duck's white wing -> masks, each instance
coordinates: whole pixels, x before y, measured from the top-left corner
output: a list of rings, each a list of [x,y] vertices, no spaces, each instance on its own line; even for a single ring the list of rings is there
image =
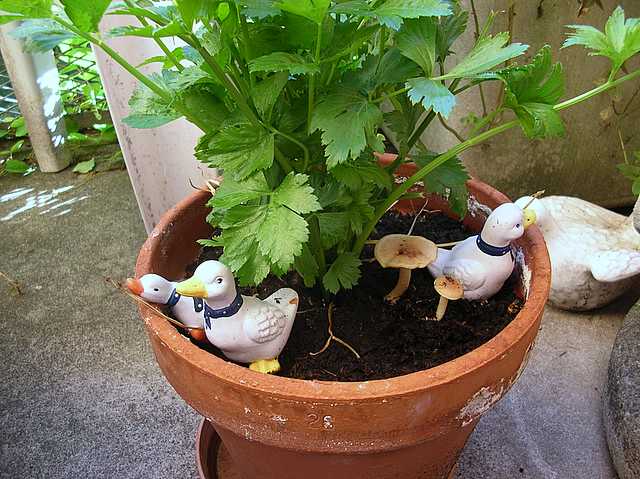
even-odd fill
[[[444,275],[458,280],[463,286],[464,291],[473,291],[481,287],[484,283],[486,279],[486,270],[482,263],[478,261],[470,259],[461,258],[450,262],[443,268],[443,273]]]
[[[603,251],[593,254],[591,258],[590,265],[592,274],[596,280],[604,282],[614,282],[640,274],[640,252],[632,250],[615,250],[611,251]]]
[[[263,343],[268,342],[278,337],[283,331],[285,327],[286,319],[284,312],[276,307],[262,301],[261,304],[251,308],[247,312],[243,324],[243,328],[247,336],[253,341],[257,343]]]

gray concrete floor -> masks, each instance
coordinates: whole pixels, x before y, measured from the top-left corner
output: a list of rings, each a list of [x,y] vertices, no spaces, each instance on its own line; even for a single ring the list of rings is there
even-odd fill
[[[196,478],[193,441],[199,417],[177,397],[158,369],[133,304],[104,281],[107,276],[120,279],[132,274],[135,258],[145,235],[126,172],[120,171],[80,178],[69,172],[53,175],[36,174],[26,178],[0,178],[0,271],[18,281],[25,293],[20,296],[0,277],[0,357],[4,366],[0,369],[0,478]],[[611,307],[593,314],[576,315],[548,309],[528,368],[510,394],[482,419],[461,458],[458,478],[528,479],[615,478],[604,440],[600,411],[600,396],[611,346],[623,315],[634,299],[629,296]]]

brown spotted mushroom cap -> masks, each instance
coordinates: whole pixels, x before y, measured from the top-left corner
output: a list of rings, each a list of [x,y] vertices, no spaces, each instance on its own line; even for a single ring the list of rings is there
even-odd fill
[[[464,294],[464,290],[462,285],[456,280],[452,278],[444,276],[442,276],[435,279],[434,283],[434,287],[437,293],[445,298],[449,300],[457,300],[462,298]]]
[[[374,256],[383,268],[402,268],[409,269],[424,268],[435,260],[437,256],[437,246],[431,241],[420,236],[415,236],[400,234],[393,234],[382,237],[376,244],[374,250]]]

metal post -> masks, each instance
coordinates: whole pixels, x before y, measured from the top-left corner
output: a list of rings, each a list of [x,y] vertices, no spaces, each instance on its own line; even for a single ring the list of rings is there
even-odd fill
[[[19,22],[12,22],[0,27],[0,50],[28,131],[31,144],[40,168],[44,172],[57,172],[67,167],[70,163],[70,155],[65,149],[66,130],[63,118],[63,107],[61,101],[59,87],[59,77],[52,51],[44,53],[27,53],[24,47],[24,42],[11,36],[10,32],[18,26]]]

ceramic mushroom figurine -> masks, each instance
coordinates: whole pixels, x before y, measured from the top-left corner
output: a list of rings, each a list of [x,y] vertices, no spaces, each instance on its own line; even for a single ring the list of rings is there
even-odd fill
[[[413,269],[425,267],[436,259],[437,249],[436,244],[423,237],[400,234],[393,234],[382,237],[376,244],[374,250],[374,255],[376,259],[383,268],[397,268],[399,271],[398,281],[394,288],[385,296],[385,300],[393,304],[402,296],[409,286]]]
[[[190,279],[177,284],[176,290],[179,294],[204,299],[204,310],[205,332],[209,341],[221,350],[228,359],[243,363],[250,363],[250,369],[265,373],[272,373],[280,370],[278,357],[288,340],[298,307],[298,295],[294,290],[287,288],[280,289],[264,300],[248,296],[244,296],[237,292],[233,273],[220,261],[209,260],[200,264]]]
[[[562,196],[550,196],[541,199],[521,198],[515,203],[520,204],[532,203],[530,207],[536,214],[536,224],[541,228],[548,248],[552,269],[552,277],[549,301],[555,306],[563,309],[581,311],[602,307],[623,294],[635,284],[640,276],[640,198],[636,203],[634,211],[629,218],[578,198]]]
[[[535,222],[535,215],[513,203],[506,203],[497,207],[488,217],[480,234],[468,238],[458,244],[451,250],[438,248],[436,260],[427,267],[435,279],[442,276],[454,279],[462,285],[464,292],[464,298],[470,300],[481,300],[490,298],[500,290],[513,271],[514,265],[514,259],[511,253],[511,241],[518,239],[524,234],[524,229]]]
[[[464,295],[463,286],[457,280],[444,276],[442,276],[435,279],[434,284],[434,288],[440,297],[435,316],[435,320],[439,321],[443,318],[447,308],[448,303],[451,299],[453,301],[461,299]]]
[[[147,301],[168,306],[171,310],[173,316],[188,328],[190,334],[195,340],[202,341],[206,339],[203,328],[204,320],[204,307],[202,299],[185,297],[176,292],[176,282],[172,282],[157,274],[146,274],[138,279],[128,278],[126,282],[126,286],[132,293],[139,296]]]

